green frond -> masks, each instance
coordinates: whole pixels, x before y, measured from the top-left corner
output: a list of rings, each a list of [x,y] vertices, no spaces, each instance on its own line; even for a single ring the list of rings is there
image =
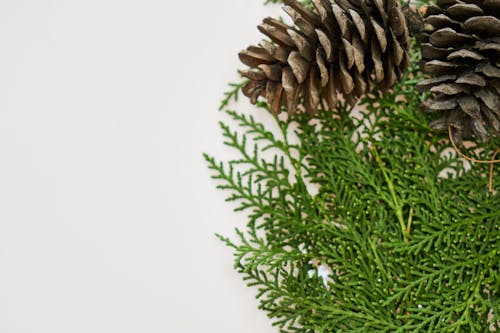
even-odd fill
[[[500,181],[499,170],[494,173],[494,193],[488,192],[489,165],[466,165],[451,149],[445,134],[432,131],[427,127],[428,117],[417,110],[422,97],[412,89],[418,75],[418,53],[413,60],[414,65],[401,84],[383,96],[375,90],[360,103],[361,112],[354,112],[341,102],[335,110],[321,110],[314,120],[303,114],[274,118],[274,124],[263,124],[253,116],[226,109],[229,100],[238,94],[241,85],[235,85],[222,105],[230,121],[219,124],[225,144],[235,152],[235,159],[222,163],[208,155],[204,155],[219,188],[228,192],[227,200],[237,202],[237,210],[245,211],[249,216],[247,227],[237,231],[237,239],[219,238],[234,250],[234,266],[248,285],[257,287],[261,310],[265,310],[281,332],[478,332],[499,331],[500,315],[500,209],[498,193]],[[488,159],[490,152],[499,144],[498,139],[474,154],[477,158]],[[258,107],[266,109],[267,105],[260,103]]]

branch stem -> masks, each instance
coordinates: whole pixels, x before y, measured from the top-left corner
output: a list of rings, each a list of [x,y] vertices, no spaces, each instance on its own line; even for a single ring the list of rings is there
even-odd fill
[[[384,167],[376,148],[374,144],[372,147],[373,153],[374,151],[376,161],[380,168],[382,172],[390,193],[392,201],[392,208],[393,208],[397,218],[400,225],[403,236],[403,241],[408,244],[409,238],[409,234],[411,226],[411,222],[413,211],[410,211],[410,217],[408,223],[408,227],[404,221],[403,212],[403,205],[398,199],[395,189],[394,184],[389,176],[385,167]]]

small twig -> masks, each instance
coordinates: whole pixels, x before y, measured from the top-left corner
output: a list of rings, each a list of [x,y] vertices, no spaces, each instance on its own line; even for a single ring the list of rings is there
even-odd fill
[[[489,192],[492,193],[493,191],[493,171],[494,163],[491,163],[490,166],[489,187]],[[492,160],[493,162],[496,156],[500,151],[500,148],[496,150],[492,157]]]
[[[411,232],[411,229],[413,217],[414,211],[413,207],[410,207],[410,210],[408,220],[406,231],[407,236],[408,238]]]
[[[452,133],[452,127],[453,126],[449,125],[448,130],[450,141],[453,147],[458,154],[462,157],[469,161],[479,163],[486,164],[490,164],[489,190],[489,192],[493,192],[493,170],[494,164],[499,163],[500,163],[500,158],[499,160],[495,160],[497,153],[500,152],[500,148],[496,150],[494,154],[493,155],[491,160],[478,160],[467,156],[463,153],[461,151],[458,147],[454,141]]]
[[[376,148],[374,143],[371,148],[374,154],[375,160],[381,170],[388,187],[392,199],[392,203],[386,200],[387,203],[393,208],[397,218],[400,224],[402,235],[403,233],[403,240],[406,244],[409,240],[407,231],[408,227],[404,222],[402,209],[405,203],[399,202],[398,197],[395,190],[394,184],[386,170]]]

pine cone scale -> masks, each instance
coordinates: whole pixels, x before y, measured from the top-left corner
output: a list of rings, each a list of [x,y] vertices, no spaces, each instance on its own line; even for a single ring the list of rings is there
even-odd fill
[[[423,43],[421,44],[422,52],[422,56],[427,59],[435,59],[439,60],[446,59],[447,55],[455,49],[451,48],[440,48],[436,47],[429,43]]]
[[[278,81],[281,79],[281,75],[282,69],[280,68],[282,67],[277,64],[267,65],[268,64],[263,64],[258,66],[269,80],[274,81]]]
[[[453,29],[459,28],[461,24],[460,22],[452,19],[450,17],[443,14],[436,14],[438,15],[433,15],[429,16],[426,20],[426,23],[431,25],[435,27],[436,28],[450,27]]]
[[[332,9],[333,19],[332,23],[331,28],[327,28],[330,32],[337,33],[337,32],[341,35],[346,35],[347,31],[347,19],[341,7],[336,4],[332,4],[331,9]],[[332,31],[331,29],[335,29],[333,28],[337,29]]]
[[[307,38],[306,38],[299,33],[291,29],[288,29],[288,34],[291,38],[295,45],[298,49],[299,53],[303,58],[309,62],[313,61],[313,49]]]
[[[472,86],[478,86],[482,87],[486,86],[487,82],[483,77],[474,73],[470,72],[460,76],[455,82]]]
[[[424,92],[428,90],[434,86],[440,84],[444,82],[454,81],[457,77],[456,75],[443,75],[441,76],[435,77],[433,78],[420,81],[415,87],[415,89],[419,92]]]
[[[457,101],[453,98],[449,98],[447,99],[441,99],[432,101],[432,103],[429,103],[429,101],[427,101],[423,103],[423,107],[425,107],[428,112],[434,112],[444,110],[451,110],[457,107]]]
[[[460,33],[456,31],[451,28],[443,28],[436,31],[430,35],[430,43],[435,46],[443,48],[446,47],[452,47],[457,45],[461,45],[471,41],[475,38],[471,35]]]
[[[399,43],[394,35],[392,35],[392,41],[394,48],[393,54],[394,56],[394,61],[395,65],[399,66],[401,64],[405,57],[405,52],[404,50]]]
[[[372,19],[371,18],[371,23],[375,33],[376,38],[377,37],[381,50],[382,53],[385,53],[387,48],[387,39],[385,35],[385,31],[377,22]]]
[[[427,62],[424,67],[424,70],[428,73],[436,75],[447,74],[451,72],[455,72],[455,70],[460,68],[461,67],[466,67],[465,65],[452,62],[443,61],[439,60],[434,60]]]
[[[488,108],[494,112],[498,112],[500,108],[500,98],[490,90],[486,88],[482,88],[476,91],[475,90],[474,95],[482,101]]]
[[[351,9],[349,10],[350,14],[353,20],[353,24],[354,24],[361,39],[366,44],[368,40],[368,36],[366,27],[363,20],[359,14],[355,11]]]
[[[322,53],[321,49],[317,49],[316,56],[316,60],[320,74],[321,82],[321,87],[325,87],[329,81],[329,77],[327,64]]]
[[[354,62],[356,66],[358,74],[362,74],[364,72],[366,67],[364,61],[364,47],[361,40],[357,37],[353,38],[353,43],[352,45],[354,49]]]
[[[312,2],[316,10],[317,11],[321,21],[323,22],[327,21],[329,17],[331,14],[331,10],[328,5],[329,4],[325,4],[322,0],[312,0]]]
[[[400,36],[404,36],[406,32],[407,34],[407,29],[406,20],[402,10],[395,6],[393,6],[390,10],[389,20],[392,31],[393,32],[395,36],[399,37]]]
[[[248,48],[248,49],[239,53],[239,57],[242,62],[246,65],[252,68],[257,67],[262,64],[270,64],[274,62],[274,57],[271,57],[267,52],[263,52],[263,50],[254,48]]]
[[[288,6],[283,6],[283,9],[291,18],[300,31],[304,32],[307,36],[313,36],[313,34],[315,30],[315,26],[306,20],[302,18],[299,13],[295,11],[292,7]]]
[[[478,102],[474,97],[470,96],[463,96],[457,99],[457,103],[463,111],[473,118],[475,119],[479,119],[481,118],[480,111],[480,105]]]
[[[499,53],[500,53],[500,45],[499,43],[489,42],[485,42],[479,41],[475,44],[474,48],[481,51],[495,51]]]
[[[487,63],[482,63],[476,67],[475,72],[484,74],[486,76],[492,78],[500,78],[500,68],[497,67]]]
[[[473,33],[477,33],[481,34],[484,33],[488,35],[492,35],[494,36],[500,34],[500,19],[493,16],[480,16],[478,17],[472,17],[468,19],[468,20],[464,22],[463,27],[464,31]]]
[[[478,6],[476,4],[466,3],[458,3],[456,4],[451,6],[447,8],[446,12],[451,16],[454,18],[460,19],[464,19],[475,16],[484,14],[483,10]]]
[[[300,3],[295,0],[284,0],[283,2],[284,4],[289,6],[294,9],[297,13],[299,15],[313,26],[316,26],[320,24],[320,20],[319,16],[314,13],[300,4]]]
[[[272,41],[281,46],[287,48],[293,48],[295,45],[292,38],[287,34],[287,32],[280,29],[274,26],[270,25],[266,23],[263,23],[258,26],[259,31],[270,38]]]
[[[372,40],[371,46],[372,58],[374,66],[375,78],[377,83],[381,83],[384,78],[384,71],[383,64],[381,58],[381,52],[379,46]]]
[[[470,50],[465,49],[461,49],[451,53],[447,56],[447,60],[463,59],[466,60],[483,60],[486,58],[485,57],[478,53]]]
[[[299,52],[295,51],[292,51],[288,59],[288,63],[290,66],[299,84],[303,83],[306,79],[308,74],[309,74],[310,62],[300,56]]]

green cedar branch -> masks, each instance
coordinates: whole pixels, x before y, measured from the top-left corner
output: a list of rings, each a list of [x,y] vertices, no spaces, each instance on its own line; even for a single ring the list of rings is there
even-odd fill
[[[361,101],[362,113],[355,113],[341,102],[335,110],[321,110],[314,121],[304,114],[275,117],[272,125],[258,122],[259,114],[247,115],[224,107],[228,120],[220,125],[225,144],[236,154],[230,161],[221,162],[209,155],[204,155],[219,188],[228,192],[228,200],[237,203],[236,209],[248,213],[248,225],[236,232],[236,240],[218,235],[234,252],[234,265],[248,285],[256,288],[260,306],[282,332],[482,332],[497,328],[500,321],[500,214],[498,193],[488,193],[488,166],[476,164],[468,166],[453,152],[445,135],[427,129],[428,116],[418,112],[421,97],[412,89],[419,75],[417,53],[412,60],[413,65],[404,80],[385,96],[375,91]],[[489,146],[475,152],[477,159],[487,159],[490,151],[499,144],[493,140]],[[496,172],[493,182],[498,192],[500,177]],[[267,105],[259,103],[259,112],[268,112]],[[239,89],[236,85],[229,95],[236,96]]]

